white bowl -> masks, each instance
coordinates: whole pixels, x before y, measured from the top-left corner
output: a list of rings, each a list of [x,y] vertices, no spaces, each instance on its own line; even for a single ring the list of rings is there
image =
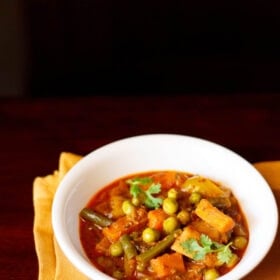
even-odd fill
[[[154,134],[137,136],[120,140],[102,147],[90,153],[75,165],[62,180],[54,199],[52,211],[52,218],[54,233],[59,245],[66,256],[76,268],[91,279],[113,279],[95,268],[87,258],[80,243],[79,232],[79,212],[88,202],[97,190],[118,178],[135,173],[154,170],[174,170],[183,171],[204,176],[220,182],[231,189],[239,201],[247,219],[249,230],[249,243],[243,258],[233,270],[218,279],[223,280],[233,280],[240,279],[254,269],[263,259],[268,252],[275,238],[278,222],[278,213],[275,199],[270,188],[267,183],[257,170],[246,160],[230,150],[217,144],[198,138],[180,135],[164,134]]]

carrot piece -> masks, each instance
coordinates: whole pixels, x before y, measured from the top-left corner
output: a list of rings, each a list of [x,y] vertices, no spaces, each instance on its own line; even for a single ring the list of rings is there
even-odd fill
[[[162,190],[163,189],[169,189],[176,185],[176,181],[178,176],[177,177],[177,172],[173,171],[165,171],[167,172],[162,172],[155,175],[154,180],[157,182],[161,183]]]
[[[181,254],[177,253],[167,254],[167,253],[163,255],[156,258],[157,259],[152,259],[150,263],[153,271],[155,273],[156,277],[166,277],[173,274],[177,272],[185,272],[185,268],[183,258]]]
[[[96,244],[96,248],[95,246],[97,252],[102,253],[106,255],[108,255],[109,251],[109,246],[110,248],[111,242],[105,237],[104,237]]]
[[[110,240],[112,242],[114,242],[118,240],[122,234],[126,234],[129,229],[129,227],[126,228],[127,223],[128,225],[128,220],[126,216],[122,216],[124,217],[119,218],[108,227],[103,228],[102,233],[103,231],[104,236]]]
[[[122,235],[131,233],[131,232],[139,230],[146,224],[147,220],[147,212],[140,208],[136,213],[135,217],[131,218],[130,216],[123,216],[119,218],[110,225],[110,226],[103,228],[102,232],[106,238],[107,238],[112,242],[114,242],[118,240]]]
[[[157,230],[162,231],[163,227],[163,223],[165,219],[166,219],[168,215],[161,209],[156,209],[148,212],[148,225],[149,227]]]
[[[233,219],[229,216],[225,214],[217,208],[212,205],[207,199],[202,199],[198,204],[195,210],[196,215],[206,222],[208,223],[222,233],[225,233],[232,229],[235,225],[235,223]]]
[[[137,263],[136,264],[136,259],[134,258],[129,259],[126,257],[124,257],[124,268],[125,276],[128,277],[132,277],[134,272],[135,272]]]

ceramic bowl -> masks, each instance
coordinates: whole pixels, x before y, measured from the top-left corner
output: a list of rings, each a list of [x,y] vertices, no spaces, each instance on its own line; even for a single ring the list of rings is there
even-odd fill
[[[64,254],[79,271],[91,279],[98,280],[112,279],[94,267],[87,258],[80,243],[79,230],[79,213],[97,191],[118,178],[135,173],[156,170],[173,170],[184,171],[210,178],[221,183],[230,188],[238,200],[247,219],[249,231],[249,242],[243,258],[233,270],[218,279],[223,280],[233,280],[240,279],[249,273],[261,262],[268,252],[275,238],[278,224],[278,213],[275,199],[271,190],[267,183],[257,170],[246,160],[234,152],[218,144],[199,138],[181,135],[163,134],[153,134],[136,136],[124,139],[111,143],[89,153],[72,168],[62,180],[54,199],[52,211],[52,220],[55,237]]]

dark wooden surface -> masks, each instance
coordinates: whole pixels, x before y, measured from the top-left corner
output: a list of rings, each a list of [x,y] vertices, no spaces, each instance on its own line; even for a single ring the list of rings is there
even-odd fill
[[[280,160],[280,95],[275,93],[253,93],[224,95],[220,94],[197,94],[160,96],[147,94],[136,96],[96,96],[63,98],[9,99],[0,99],[0,157],[1,161],[0,184],[1,191],[0,200],[0,279],[36,279],[38,274],[37,260],[34,245],[32,228],[33,224],[32,184],[35,177],[47,175],[57,168],[59,154],[63,151],[68,151],[84,155],[92,150],[117,139],[130,136],[149,133],[176,133],[201,137],[223,145],[235,151],[252,163],[262,161]]]

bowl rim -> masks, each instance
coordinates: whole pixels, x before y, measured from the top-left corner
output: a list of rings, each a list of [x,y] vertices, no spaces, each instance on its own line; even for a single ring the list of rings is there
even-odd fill
[[[168,142],[168,139],[181,138],[187,139],[188,141],[193,142],[200,143],[204,145],[209,145],[214,148],[218,149],[231,155],[237,158],[253,168],[260,178],[267,187],[267,193],[274,210],[273,217],[271,221],[273,227],[270,231],[271,238],[263,249],[262,257],[255,261],[251,269],[242,274],[242,278],[245,276],[257,267],[267,254],[273,245],[277,233],[278,223],[278,209],[275,197],[269,185],[260,172],[250,163],[244,158],[230,149],[217,143],[201,138],[187,135],[164,133],[155,133],[153,134],[143,134],[124,138],[111,142],[91,151],[72,167],[70,171],[65,175],[59,184],[56,192],[54,196],[51,213],[52,219],[52,225],[56,241],[64,254],[75,267],[82,273],[89,277],[94,273],[94,277],[97,279],[114,279],[100,271],[92,265],[89,265],[84,259],[76,250],[69,238],[65,229],[62,229],[61,221],[65,218],[63,217],[61,201],[67,196],[67,190],[71,184],[71,180],[75,177],[79,175],[83,167],[87,165],[97,154],[102,153],[107,150],[113,149],[120,145],[124,145],[129,141],[139,141],[153,139],[164,139]],[[227,274],[217,278],[220,280],[227,279]]]

